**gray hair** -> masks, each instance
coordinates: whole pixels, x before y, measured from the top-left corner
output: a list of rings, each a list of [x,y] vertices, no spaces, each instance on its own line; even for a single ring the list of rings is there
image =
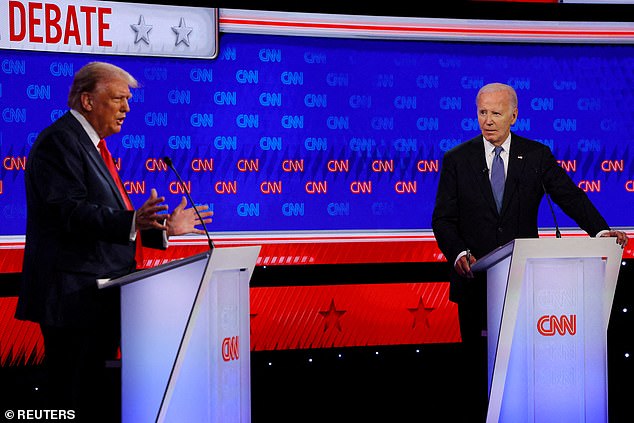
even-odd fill
[[[503,91],[507,92],[510,99],[512,108],[518,108],[518,100],[516,92],[513,87],[509,85],[501,83],[490,83],[480,88],[476,97],[476,104],[481,94],[486,93],[490,93]]]
[[[68,97],[68,106],[73,109],[77,110],[81,110],[81,94],[87,92],[91,93],[97,91],[101,82],[118,79],[125,80],[130,87],[134,88],[138,87],[138,82],[132,75],[123,69],[110,63],[94,61],[87,64],[75,73]]]

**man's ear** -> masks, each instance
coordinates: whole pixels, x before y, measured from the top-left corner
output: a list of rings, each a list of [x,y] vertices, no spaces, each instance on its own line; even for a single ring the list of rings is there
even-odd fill
[[[82,108],[87,111],[91,111],[93,107],[93,102],[91,94],[87,93],[82,93],[80,97]]]

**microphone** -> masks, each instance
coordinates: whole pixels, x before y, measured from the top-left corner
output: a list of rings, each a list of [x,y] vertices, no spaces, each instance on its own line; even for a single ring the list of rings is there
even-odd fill
[[[188,189],[183,180],[179,174],[176,170],[170,157],[166,156],[162,159],[168,167],[172,170],[182,185],[186,195],[190,203],[194,209],[202,225],[207,238],[210,249],[212,251],[215,247],[213,241],[208,231],[205,223],[199,212],[196,207],[194,202],[191,197]]]
[[[482,173],[487,174],[488,174],[489,170],[486,166],[483,170],[482,168]]]
[[[548,203],[550,211],[554,221],[556,238],[561,238],[561,235],[559,227],[557,221],[555,212],[549,195],[542,180],[541,183],[542,187]]]

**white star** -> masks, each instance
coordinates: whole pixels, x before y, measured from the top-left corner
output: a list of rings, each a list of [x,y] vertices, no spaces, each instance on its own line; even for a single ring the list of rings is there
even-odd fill
[[[175,45],[177,45],[182,42],[189,46],[190,46],[189,38],[189,34],[192,32],[193,28],[185,26],[185,20],[181,16],[180,22],[178,27],[172,25],[172,29],[177,35],[177,39]]]
[[[143,15],[140,15],[138,24],[130,24],[131,28],[136,32],[136,37],[134,43],[136,44],[142,40],[149,45],[150,41],[149,40],[149,32],[152,28],[152,25],[146,25]]]

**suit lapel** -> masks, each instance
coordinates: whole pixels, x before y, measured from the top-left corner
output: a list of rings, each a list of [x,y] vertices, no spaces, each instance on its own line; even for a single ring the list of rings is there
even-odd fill
[[[93,167],[108,184],[110,187],[113,195],[117,200],[120,207],[124,209],[126,208],[125,203],[121,195],[117,186],[105,164],[101,155],[94,145],[90,138],[81,125],[72,115],[71,113],[68,113],[69,121],[78,133],[79,143],[86,153],[93,165]]]
[[[483,140],[482,135],[469,141],[469,160],[474,176],[474,186],[478,186],[486,203],[487,203],[494,213],[497,213],[497,209],[490,182],[489,175],[489,170],[486,163]]]

